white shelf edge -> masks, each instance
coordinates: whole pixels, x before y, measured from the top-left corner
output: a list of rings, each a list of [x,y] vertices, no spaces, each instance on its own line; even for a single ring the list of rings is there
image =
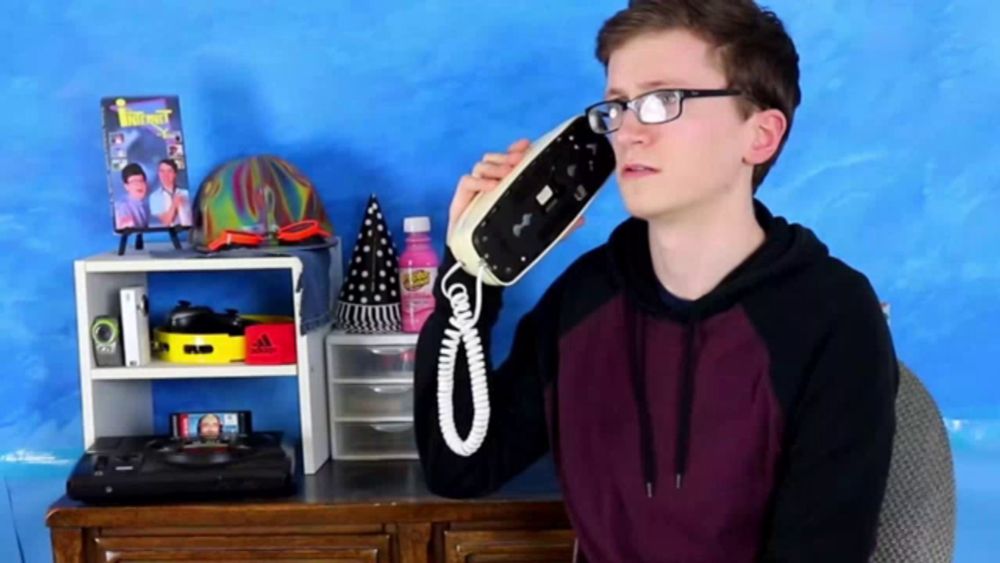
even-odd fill
[[[391,453],[381,454],[353,454],[339,455],[333,458],[334,460],[353,461],[376,461],[399,460],[419,460],[419,453],[408,453],[399,453],[395,454]]]
[[[89,260],[84,262],[87,273],[167,272],[229,271],[252,270],[287,269],[299,267],[300,263],[297,257],[272,257],[242,258],[204,258],[148,260]]]
[[[330,346],[389,346],[410,347],[415,346],[420,334],[399,332],[393,333],[365,334],[346,333],[341,329],[334,329],[326,335],[326,343]]]
[[[167,379],[200,379],[254,377],[292,377],[298,374],[298,366],[294,364],[272,365],[248,365],[244,364],[228,365],[205,365],[169,364],[161,362],[155,362],[149,365],[137,367],[112,367],[94,368],[90,370],[91,380],[144,380]]]
[[[406,385],[414,386],[414,376],[406,378],[403,377],[395,378],[340,378],[336,377],[330,378],[330,382],[336,384],[367,385],[383,385],[387,384]]]
[[[384,416],[362,417],[343,417],[337,416],[333,418],[333,422],[355,423],[366,424],[393,423],[413,423],[415,419],[411,416],[408,417],[404,416]]]

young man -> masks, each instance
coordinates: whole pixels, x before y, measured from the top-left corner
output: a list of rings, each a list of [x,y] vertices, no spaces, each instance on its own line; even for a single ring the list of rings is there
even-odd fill
[[[119,199],[115,204],[115,223],[117,229],[146,229],[149,225],[149,204],[146,198],[148,187],[146,175],[141,166],[136,163],[129,163],[122,170],[121,174],[125,196]]]
[[[163,227],[177,226],[188,227],[192,225],[192,214],[188,190],[178,188],[176,184],[178,173],[177,163],[171,158],[165,158],[158,163],[158,176],[160,187],[151,194],[150,201],[151,212],[156,215]]]
[[[430,490],[449,497],[488,494],[548,451],[552,451],[568,512],[586,561],[643,561],[718,562],[763,561],[864,562],[872,551],[893,441],[897,366],[890,337],[874,292],[864,276],[833,257],[811,231],[774,216],[753,196],[784,144],[799,100],[797,51],[777,17],[748,0],[639,0],[606,22],[598,37],[597,56],[607,68],[606,101],[587,109],[595,130],[608,133],[616,154],[618,184],[631,217],[615,229],[607,243],[583,255],[563,273],[519,323],[508,360],[488,372],[490,419],[485,443],[469,458],[454,454],[443,441],[438,421],[437,362],[451,307],[438,288],[436,309],[419,337],[415,402],[418,446]],[[522,140],[503,154],[487,154],[459,184],[450,213],[453,222],[476,193],[493,188],[522,157],[528,144]],[[468,433],[472,410],[465,362],[459,361],[454,395],[456,422],[462,438]],[[478,329],[486,341],[500,309],[501,290],[484,285]],[[474,279],[460,271],[455,277],[474,291]],[[442,273],[455,263],[449,252]]]

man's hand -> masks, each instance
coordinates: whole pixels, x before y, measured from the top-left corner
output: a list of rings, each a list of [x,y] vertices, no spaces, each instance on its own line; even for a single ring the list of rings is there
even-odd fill
[[[449,209],[449,221],[447,234],[449,238],[456,223],[473,199],[480,193],[494,189],[513,169],[523,158],[531,143],[526,139],[521,139],[510,145],[505,153],[486,153],[479,162],[475,164],[470,174],[463,175],[459,181]]]

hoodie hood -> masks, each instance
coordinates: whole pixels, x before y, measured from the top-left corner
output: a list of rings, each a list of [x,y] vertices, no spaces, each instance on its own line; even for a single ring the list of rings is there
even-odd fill
[[[693,314],[703,319],[717,312],[727,309],[740,300],[742,296],[762,284],[793,273],[828,256],[827,248],[812,231],[798,224],[789,224],[784,218],[775,217],[761,202],[754,200],[755,215],[765,234],[765,239],[762,245],[719,283],[715,289],[693,302],[691,307],[683,311],[669,307],[661,297],[659,282],[653,269],[649,247],[647,221],[631,218],[619,225],[612,233],[607,246],[614,276],[634,304],[647,313],[656,316],[668,316],[681,322]]]
[[[649,247],[647,221],[633,218],[625,221],[614,230],[607,246],[613,275],[627,297],[625,326],[629,334],[630,374],[638,413],[641,462],[646,496],[652,497],[655,491],[658,461],[655,454],[653,432],[646,391],[645,334],[646,320],[650,317],[667,317],[684,325],[682,368],[680,377],[674,458],[675,488],[681,488],[687,465],[695,375],[697,367],[701,321],[719,312],[727,310],[761,285],[792,274],[828,256],[828,250],[808,228],[788,223],[785,219],[773,216],[761,202],[754,201],[756,219],[766,233],[763,244],[719,283],[717,287],[701,298],[682,308],[668,304],[661,296],[661,286],[653,269]]]

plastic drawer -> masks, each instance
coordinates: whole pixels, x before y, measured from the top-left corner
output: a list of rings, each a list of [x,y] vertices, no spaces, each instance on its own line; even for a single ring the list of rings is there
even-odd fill
[[[343,459],[418,459],[413,422],[333,422],[333,432],[335,457]]]
[[[330,382],[330,397],[333,404],[333,414],[335,418],[381,418],[404,418],[412,421],[413,413],[414,387],[409,383],[346,383]]]
[[[328,358],[328,376],[334,380],[381,379],[412,382],[414,369],[415,345],[368,345],[346,344],[328,344],[327,352]]]

